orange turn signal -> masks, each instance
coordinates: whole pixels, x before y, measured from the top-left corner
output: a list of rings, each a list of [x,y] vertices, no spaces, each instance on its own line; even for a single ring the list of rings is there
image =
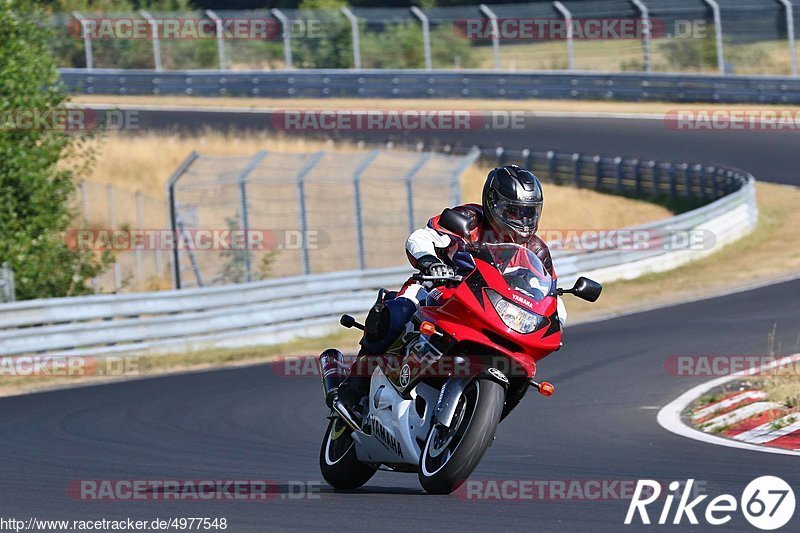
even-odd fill
[[[540,383],[539,390],[540,394],[544,395],[545,396],[551,396],[555,391],[554,385],[549,382],[545,382]]]
[[[430,336],[436,333],[436,328],[434,324],[430,322],[426,321],[421,323],[420,327],[420,331],[422,334]]]

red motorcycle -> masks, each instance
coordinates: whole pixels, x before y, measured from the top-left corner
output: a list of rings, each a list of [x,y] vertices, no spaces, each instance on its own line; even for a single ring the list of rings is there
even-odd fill
[[[560,289],[538,257],[526,247],[514,244],[483,244],[470,247],[476,267],[468,274],[444,278],[415,275],[414,279],[437,288],[426,305],[422,304],[408,329],[379,360],[371,374],[370,391],[354,414],[338,402],[334,402],[320,455],[321,475],[333,488],[354,489],[366,483],[378,469],[417,473],[422,486],[428,493],[450,494],[468,478],[493,440],[497,424],[513,410],[531,386],[547,397],[555,391],[551,384],[534,380],[537,362],[561,347],[562,330],[557,314],[557,295],[568,293],[594,303],[603,289],[600,284],[581,276],[571,289]],[[325,395],[334,390],[345,376],[348,368],[340,351],[329,348],[319,358]],[[448,209],[439,221],[443,228],[467,238],[470,233],[469,220]],[[347,327],[364,327],[345,314],[340,322]]]

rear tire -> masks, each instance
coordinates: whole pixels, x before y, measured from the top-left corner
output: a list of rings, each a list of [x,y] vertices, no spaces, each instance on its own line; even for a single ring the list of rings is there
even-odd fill
[[[462,395],[450,428],[437,424],[430,431],[420,458],[419,473],[419,481],[426,491],[433,494],[450,494],[466,481],[476,467],[492,441],[503,410],[505,391],[501,385],[488,379],[476,379],[469,384]]]
[[[352,431],[338,418],[333,418],[329,424],[324,437],[320,454],[320,467],[322,475],[326,482],[334,488],[348,490],[356,489],[366,483],[375,473],[376,469],[359,461],[356,455],[355,444],[352,438]]]

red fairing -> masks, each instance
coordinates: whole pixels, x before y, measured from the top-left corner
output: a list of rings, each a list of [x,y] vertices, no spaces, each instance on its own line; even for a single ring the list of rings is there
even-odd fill
[[[561,346],[561,329],[556,315],[557,298],[549,295],[538,301],[508,285],[500,272],[487,263],[476,259],[476,269],[453,292],[443,305],[423,307],[419,312],[425,319],[435,323],[436,327],[461,342],[472,342],[484,346],[487,354],[505,355],[518,363],[531,378],[536,373],[536,363]],[[486,294],[486,289],[494,290],[504,298],[519,306],[544,318],[533,332],[525,334],[519,333],[506,326]]]

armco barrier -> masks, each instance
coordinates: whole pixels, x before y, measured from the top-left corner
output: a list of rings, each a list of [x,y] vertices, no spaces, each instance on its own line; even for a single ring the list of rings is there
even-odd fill
[[[271,344],[302,336],[316,336],[337,328],[337,317],[343,313],[362,314],[374,300],[377,287],[398,287],[411,272],[409,266],[377,270],[353,271],[276,279],[246,284],[174,291],[34,300],[0,305],[0,355],[43,353],[70,355],[101,355],[117,353],[157,353],[200,348]],[[741,171],[729,171],[735,173],[738,189],[702,207],[665,220],[637,227],[641,229],[665,231],[707,230],[715,236],[716,245],[708,249],[611,250],[553,253],[561,285],[570,285],[578,275],[587,275],[602,282],[633,278],[646,273],[667,270],[706,255],[752,231],[757,221],[754,179]]]
[[[655,101],[795,104],[800,103],[800,78],[762,76],[665,74],[569,72],[558,71],[538,72],[502,72],[475,70],[432,72],[420,70],[313,70],[267,71],[169,71],[98,69],[92,70],[61,68],[61,78],[71,92],[87,94],[142,95],[241,96],[288,98],[360,97],[366,98],[480,98],[521,99],[533,98],[556,99],[601,99],[635,101]]]

